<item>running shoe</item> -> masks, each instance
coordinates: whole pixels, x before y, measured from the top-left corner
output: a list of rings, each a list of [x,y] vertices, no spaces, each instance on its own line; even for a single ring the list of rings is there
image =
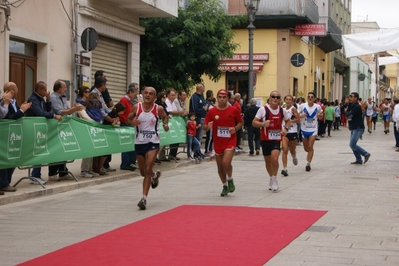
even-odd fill
[[[88,171],[88,173],[92,175],[94,177],[98,177],[101,176],[97,173],[93,171]]]
[[[298,160],[297,157],[293,157],[292,160],[293,164],[296,165],[298,164]]]
[[[138,206],[140,210],[145,210],[146,208],[146,199],[142,198],[137,205]]]
[[[157,170],[155,174],[156,175],[152,177],[151,182],[151,186],[154,190],[158,185],[159,183],[159,179],[161,175],[161,171]]]
[[[94,176],[91,174],[87,171],[81,171],[80,176],[86,178],[91,178]]]
[[[269,182],[269,190],[272,190],[272,179],[270,179]]]
[[[287,176],[288,176],[288,170],[283,169],[281,172],[282,175]]]
[[[40,184],[44,185],[49,181],[46,181],[39,177],[30,177],[30,184],[36,185],[40,185]]]
[[[311,169],[311,167],[310,163],[307,163],[305,170],[308,171],[312,170]]]
[[[259,155],[260,152],[258,148],[256,151],[256,155]]]
[[[234,182],[233,180],[228,180],[228,188],[230,193],[234,192],[235,191],[235,187]]]
[[[271,189],[273,192],[277,192],[279,188],[278,185],[278,183],[276,178],[272,178],[271,181]]]
[[[229,190],[228,186],[223,186],[223,189],[220,195],[223,197],[223,196],[227,196],[229,192]]]

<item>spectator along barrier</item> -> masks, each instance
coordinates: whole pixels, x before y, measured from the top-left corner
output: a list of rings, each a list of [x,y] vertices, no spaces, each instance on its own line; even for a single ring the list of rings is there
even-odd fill
[[[0,120],[0,169],[16,167],[30,171],[30,168],[48,165],[61,162],[71,162],[76,159],[87,158],[104,155],[130,151],[134,150],[135,131],[135,127],[121,127],[104,125],[74,117],[65,117],[59,122],[54,119],[48,119],[41,117],[26,117],[16,120]],[[175,143],[186,143],[186,131],[184,118],[179,117],[174,117],[169,119],[169,131],[166,133],[160,125],[160,133],[161,145],[167,145]]]

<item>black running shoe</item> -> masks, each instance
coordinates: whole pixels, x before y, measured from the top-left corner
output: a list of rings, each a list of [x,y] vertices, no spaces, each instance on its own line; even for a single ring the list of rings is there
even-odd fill
[[[287,176],[288,176],[288,171],[283,169],[281,172],[282,175]]]
[[[141,210],[145,210],[146,208],[146,199],[142,198],[137,205],[140,209]]]

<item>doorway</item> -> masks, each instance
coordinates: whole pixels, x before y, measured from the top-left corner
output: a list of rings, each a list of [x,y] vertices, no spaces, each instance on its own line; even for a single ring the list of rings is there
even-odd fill
[[[18,93],[16,99],[18,104],[21,104],[26,101],[33,92],[36,81],[37,69],[36,44],[20,40],[10,39],[9,70],[9,80],[17,84],[18,89]]]
[[[249,81],[248,72],[226,72],[226,87],[229,92],[237,93],[237,92],[243,95],[243,93],[247,94],[248,96],[248,83]]]

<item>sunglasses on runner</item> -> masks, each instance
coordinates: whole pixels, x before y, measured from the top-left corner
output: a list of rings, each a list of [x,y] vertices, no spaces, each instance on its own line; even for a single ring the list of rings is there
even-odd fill
[[[282,97],[280,96],[271,95],[270,97],[274,99],[279,99]]]

